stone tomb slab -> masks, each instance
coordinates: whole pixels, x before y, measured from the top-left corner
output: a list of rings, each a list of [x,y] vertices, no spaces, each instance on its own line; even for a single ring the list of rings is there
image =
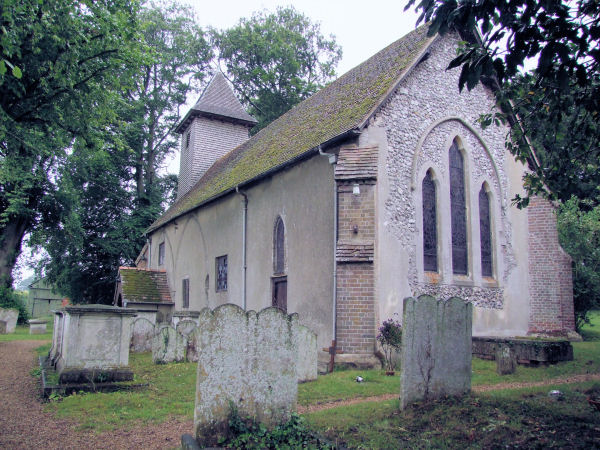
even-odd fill
[[[55,312],[55,331],[50,357],[51,362],[59,374],[59,383],[127,381],[133,379],[133,373],[128,365],[131,324],[136,312],[128,309],[103,305],[81,305],[77,306],[69,306]]]
[[[32,319],[30,320],[29,321],[29,333],[33,335],[34,334],[45,334],[47,330],[47,321],[42,319]]]
[[[401,373],[401,387],[400,404],[402,409],[412,403],[422,400],[430,400],[449,395],[460,395],[470,391],[471,371],[472,304],[455,297],[445,301],[439,300],[427,295],[423,295],[416,299],[407,297],[404,301]]]

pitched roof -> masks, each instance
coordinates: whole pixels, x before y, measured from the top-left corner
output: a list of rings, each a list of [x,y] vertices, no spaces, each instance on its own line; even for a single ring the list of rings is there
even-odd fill
[[[361,129],[369,119],[394,91],[404,75],[416,64],[433,39],[427,36],[428,25],[424,25],[404,36],[293,108],[247,141],[231,151],[216,162],[186,195],[177,200],[164,214],[148,228],[149,232],[194,209],[247,183],[262,177],[297,160],[317,152],[319,145],[327,143],[351,131]]]
[[[251,126],[255,125],[257,121],[247,113],[233,92],[222,73],[217,72],[204,90],[198,101],[190,110],[178,126],[175,131],[181,133],[185,130],[194,117],[201,115],[244,124]]]
[[[162,270],[143,269],[131,267],[119,267],[119,273],[121,284],[121,293],[124,301],[131,302],[172,303],[169,290],[166,272]]]

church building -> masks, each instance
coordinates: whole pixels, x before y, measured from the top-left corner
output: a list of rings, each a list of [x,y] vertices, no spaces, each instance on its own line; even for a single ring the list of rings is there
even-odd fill
[[[569,335],[575,332],[570,259],[559,246],[553,205],[535,197],[526,209],[519,210],[510,203],[517,193],[523,195],[522,178],[527,169],[505,150],[506,126],[480,127],[479,115],[494,110],[494,94],[485,86],[458,92],[459,69],[445,70],[455,56],[459,35],[428,37],[426,27],[418,28],[354,68],[249,138],[249,131],[256,121],[246,113],[222,74],[217,74],[176,129],[181,135],[181,162],[178,199],[147,231],[148,243],[139,268],[126,270],[164,274],[174,312],[197,311],[230,302],[253,311],[274,305],[299,316],[299,321],[317,333],[321,360],[328,360],[330,347],[335,347],[336,361],[367,365],[376,364],[376,336],[380,323],[396,314],[401,318],[403,298],[427,293],[443,299],[458,296],[474,304],[473,334],[486,336]]]

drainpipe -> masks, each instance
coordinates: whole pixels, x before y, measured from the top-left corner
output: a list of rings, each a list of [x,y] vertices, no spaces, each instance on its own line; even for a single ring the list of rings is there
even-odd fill
[[[243,205],[244,203],[243,211],[242,238],[243,242],[242,247],[243,271],[242,299],[243,309],[246,310],[247,308],[246,294],[247,288],[246,289],[247,271],[247,253],[246,249],[247,243],[247,219],[248,203],[248,199],[247,195],[243,192],[239,190],[239,184],[236,188],[236,193],[240,194],[243,198]]]
[[[338,224],[338,203],[337,186],[334,178],[333,203],[333,273],[333,290],[332,294],[333,298],[332,307],[332,320],[333,338],[330,350],[330,372],[333,371],[336,349],[337,326],[336,322],[337,316],[337,261],[336,263]],[[329,154],[322,151],[321,145],[319,145],[318,149],[320,156],[327,156],[329,159],[329,163],[333,166],[334,172],[337,159],[336,154]]]

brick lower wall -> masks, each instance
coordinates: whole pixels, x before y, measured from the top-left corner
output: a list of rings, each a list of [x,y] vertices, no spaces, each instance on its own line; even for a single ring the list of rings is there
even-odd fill
[[[541,198],[532,198],[527,209],[528,215],[529,239],[529,283],[530,305],[529,333],[563,334],[574,329],[571,258],[559,246],[555,210],[551,203]]]
[[[342,353],[363,354],[373,354],[375,350],[375,299],[374,268],[372,263],[367,262],[363,263],[356,263],[338,264],[337,275],[337,347]]]

